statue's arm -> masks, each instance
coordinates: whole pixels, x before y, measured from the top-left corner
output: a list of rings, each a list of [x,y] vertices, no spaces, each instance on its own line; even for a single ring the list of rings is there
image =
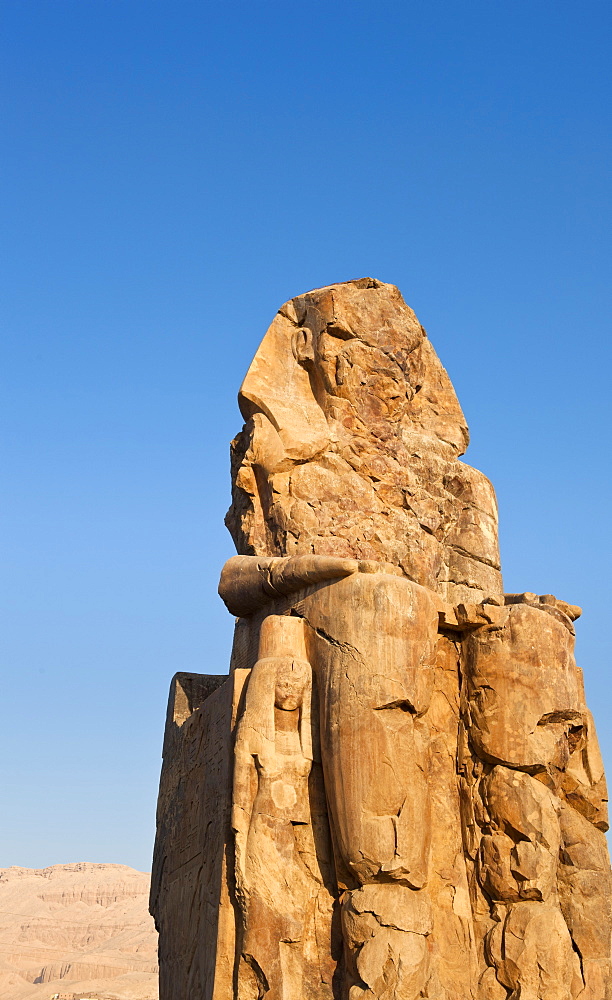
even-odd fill
[[[229,559],[223,568],[219,586],[219,594],[230,612],[239,617],[251,614],[274,599],[291,594],[311,585],[348,576],[359,570],[358,560],[315,555],[286,557],[282,558],[274,557],[242,556],[238,555]]]
[[[231,823],[234,834],[235,850],[235,872],[237,895],[244,909],[248,893],[246,873],[247,849],[248,837],[256,794],[255,784],[257,779],[254,756],[248,751],[248,747],[237,745],[234,763],[233,792]]]

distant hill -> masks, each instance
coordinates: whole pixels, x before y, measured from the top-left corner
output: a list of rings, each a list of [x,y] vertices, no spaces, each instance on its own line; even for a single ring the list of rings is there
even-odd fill
[[[157,935],[147,909],[150,876],[123,865],[113,864],[75,863],[53,866],[39,870],[16,867],[0,869],[0,997],[4,1000],[47,1000],[56,994],[68,1000],[87,996],[110,1000],[157,1000]]]

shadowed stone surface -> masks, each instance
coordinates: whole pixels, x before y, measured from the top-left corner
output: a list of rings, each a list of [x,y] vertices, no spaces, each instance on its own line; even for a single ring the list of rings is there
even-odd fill
[[[246,375],[238,400],[246,425],[232,444],[232,504],[226,520],[238,551],[221,573],[220,593],[237,622],[229,677],[176,675],[166,729],[151,902],[160,935],[160,1000],[555,1000],[610,1000],[611,873],[606,845],[607,795],[595,730],[574,656],[574,622],[581,610],[550,595],[504,594],[499,564],[496,496],[486,477],[459,460],[468,443],[467,427],[452,386],[422,327],[394,286],[364,279],[309,292],[286,303],[274,319]]]

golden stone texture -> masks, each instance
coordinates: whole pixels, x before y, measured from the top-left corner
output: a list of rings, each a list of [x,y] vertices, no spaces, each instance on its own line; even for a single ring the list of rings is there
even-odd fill
[[[151,901],[160,937],[160,999],[172,1000],[612,1000],[610,957],[612,884],[606,842],[607,794],[596,734],[573,653],[576,607],[549,595],[503,594],[498,552],[496,500],[489,480],[459,460],[468,443],[467,427],[452,385],[420,324],[395,287],[369,278],[311,291],[284,304],[264,337],[239,394],[245,426],[232,445],[233,500],[226,520],[239,553],[223,567],[219,592],[237,621],[229,676],[177,675],[173,681],[166,728]]]

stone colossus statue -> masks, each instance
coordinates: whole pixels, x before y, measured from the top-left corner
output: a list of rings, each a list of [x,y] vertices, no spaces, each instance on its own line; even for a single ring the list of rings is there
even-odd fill
[[[575,607],[550,595],[504,594],[499,564],[496,497],[487,477],[458,460],[468,444],[467,428],[455,392],[422,327],[395,286],[364,279],[312,291],[285,304],[274,319],[246,375],[238,401],[246,424],[232,445],[233,502],[226,521],[239,553],[223,569],[219,592],[237,622],[229,677],[177,674],[171,690],[159,803],[151,906],[160,932],[161,1000],[599,1000],[610,999],[611,876],[605,837],[607,795],[596,735],[573,654]]]

